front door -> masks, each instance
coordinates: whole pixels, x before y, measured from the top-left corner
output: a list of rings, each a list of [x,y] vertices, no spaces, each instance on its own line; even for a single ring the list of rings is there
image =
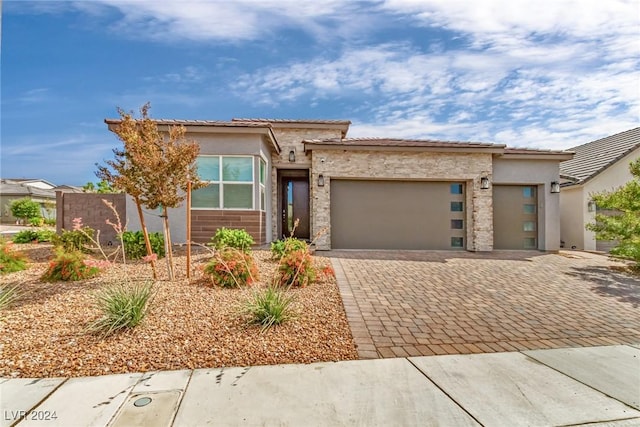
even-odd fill
[[[297,238],[304,239],[309,239],[310,235],[309,182],[307,177],[287,177],[283,176],[281,179],[281,193],[282,197],[281,204],[282,228],[282,237],[288,237],[292,235]],[[297,227],[294,225],[298,221]]]

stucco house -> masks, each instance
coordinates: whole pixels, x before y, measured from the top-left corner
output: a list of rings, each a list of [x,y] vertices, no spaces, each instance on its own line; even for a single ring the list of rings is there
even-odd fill
[[[640,157],[640,126],[617,134],[593,141],[570,149],[575,152],[574,158],[560,163],[560,170],[562,182],[560,198],[561,220],[561,239],[565,248],[593,251],[609,251],[612,242],[596,240],[595,233],[586,229],[586,224],[594,222],[596,212],[598,208],[591,198],[592,194],[615,189],[623,185],[633,178],[629,170],[629,164]]]
[[[43,179],[6,178],[0,180],[0,222],[5,223],[15,223],[16,219],[11,213],[10,206],[13,201],[24,198],[29,198],[41,205],[41,215],[44,217],[55,217],[55,211],[45,205],[48,203],[55,204],[56,197],[54,188],[56,186],[50,182]]]
[[[423,249],[489,251],[496,249],[519,249],[558,250],[560,245],[559,162],[573,158],[571,152],[513,148],[491,143],[373,138],[347,138],[350,121],[336,120],[297,120],[234,119],[227,121],[155,120],[162,131],[173,125],[185,125],[188,138],[199,142],[201,149],[198,164],[200,178],[209,182],[208,186],[192,193],[192,241],[207,242],[219,227],[244,228],[251,233],[258,244],[264,244],[291,234],[297,219],[296,237],[315,240],[317,249]],[[186,241],[186,208],[172,210],[172,235],[176,241]],[[120,122],[116,119],[105,119],[111,130]],[[127,214],[134,226],[136,214]]]

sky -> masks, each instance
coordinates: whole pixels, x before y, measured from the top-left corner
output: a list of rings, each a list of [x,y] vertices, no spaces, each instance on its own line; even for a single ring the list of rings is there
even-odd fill
[[[135,0],[40,1],[4,0],[1,5],[0,75],[1,81],[0,174],[2,178],[43,178],[55,184],[81,185],[95,180],[96,164],[112,158],[112,149],[121,146],[115,135],[108,131],[103,119],[117,117],[117,106],[132,112],[151,102],[151,117],[169,119],[229,120],[233,118],[342,119],[353,121],[348,136],[477,141],[546,149],[564,149],[640,126],[640,0],[386,0],[361,2],[346,0],[265,0],[157,1]]]

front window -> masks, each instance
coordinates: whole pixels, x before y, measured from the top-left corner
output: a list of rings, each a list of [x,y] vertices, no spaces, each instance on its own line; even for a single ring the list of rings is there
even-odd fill
[[[253,209],[254,193],[254,169],[252,156],[209,156],[203,155],[196,159],[200,179],[207,182],[207,186],[192,192],[192,208],[209,209],[217,209],[221,208],[232,209]]]

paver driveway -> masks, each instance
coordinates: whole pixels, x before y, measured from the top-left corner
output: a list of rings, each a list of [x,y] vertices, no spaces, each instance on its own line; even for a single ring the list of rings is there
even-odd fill
[[[562,252],[558,254],[535,252],[495,252],[488,254],[460,252],[405,251],[331,251],[321,254],[331,258],[360,357],[367,358],[511,351],[565,347],[640,343],[640,280],[615,270],[621,264],[610,261],[604,256],[579,252]]]

